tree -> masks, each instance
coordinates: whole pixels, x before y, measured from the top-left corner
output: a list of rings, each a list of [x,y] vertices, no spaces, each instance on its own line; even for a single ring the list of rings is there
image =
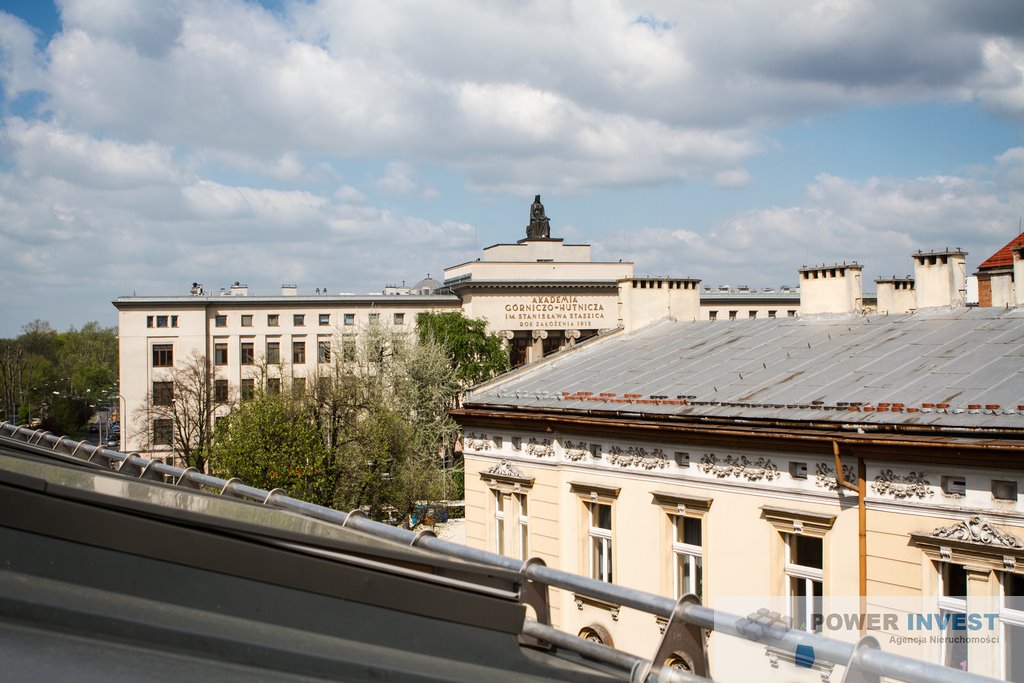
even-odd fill
[[[456,375],[465,388],[482,382],[510,369],[509,356],[499,336],[486,331],[487,321],[481,318],[474,319],[468,318],[460,311],[447,312],[424,312],[417,315],[417,335],[421,342],[431,339],[439,344],[456,369]]]
[[[146,410],[139,412],[136,427],[147,450],[158,450],[160,446],[170,445],[173,453],[185,466],[204,471],[211,453],[214,433],[214,419],[219,407],[229,404],[227,397],[216,393],[214,372],[206,356],[201,354],[193,354],[169,373],[147,397]]]

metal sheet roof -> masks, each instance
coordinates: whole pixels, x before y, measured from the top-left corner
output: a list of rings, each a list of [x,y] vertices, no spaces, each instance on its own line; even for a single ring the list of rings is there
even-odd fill
[[[905,315],[788,318],[723,321],[658,322],[630,334],[619,333],[564,351],[474,390],[466,404],[641,413],[845,422],[929,424],[973,428],[1024,428],[1024,309],[965,308],[928,310]]]

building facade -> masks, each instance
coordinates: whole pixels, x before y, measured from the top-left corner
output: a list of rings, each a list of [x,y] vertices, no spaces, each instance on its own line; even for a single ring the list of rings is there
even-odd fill
[[[475,388],[455,416],[465,429],[467,543],[524,559],[535,556],[561,569],[677,598],[691,592],[711,607],[740,615],[772,615],[794,626],[847,640],[870,634],[887,650],[1007,680],[1024,680],[1024,384],[1018,371],[1024,347],[1024,309],[997,310],[962,307],[943,277],[919,279],[926,301],[949,299],[911,314],[864,316],[849,310],[858,298],[825,267],[826,276],[802,278],[802,291],[821,301],[818,315],[714,324],[707,321],[667,321],[611,334]],[[648,615],[562,591],[553,616],[561,628],[638,653],[656,643],[663,625]],[[841,667],[794,668],[795,653],[715,635],[710,642],[716,680],[842,680]]]

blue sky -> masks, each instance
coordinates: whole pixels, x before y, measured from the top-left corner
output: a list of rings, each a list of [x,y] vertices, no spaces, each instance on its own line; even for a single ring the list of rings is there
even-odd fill
[[[93,320],[115,324],[111,299],[123,294],[184,294],[194,280],[215,291],[239,279],[259,293],[296,281],[304,291],[371,292],[476,257],[481,246],[523,238],[533,194],[542,193],[555,236],[593,244],[595,258],[634,260],[637,272],[699,277],[707,284],[792,285],[800,265],[855,260],[865,265],[865,279],[910,272],[912,251],[955,246],[966,248],[971,269],[1015,235],[1024,207],[1024,7],[1003,0],[874,2],[852,0],[683,2],[668,0],[383,3],[357,0],[146,2],[141,0],[0,0],[0,287],[0,336],[14,336],[25,322],[42,317],[61,330]]]

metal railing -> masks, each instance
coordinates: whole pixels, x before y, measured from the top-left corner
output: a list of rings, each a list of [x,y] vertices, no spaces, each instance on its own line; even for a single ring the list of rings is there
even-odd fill
[[[117,472],[145,480],[169,481],[180,487],[196,490],[206,487],[223,495],[290,511],[406,545],[518,573],[521,578],[520,601],[533,608],[538,619],[525,621],[522,637],[524,642],[553,646],[629,671],[631,683],[661,683],[710,680],[705,632],[715,632],[771,646],[775,650],[798,653],[800,648],[813,648],[814,659],[845,667],[844,683],[875,683],[882,677],[913,683],[993,683],[991,678],[880,650],[877,640],[867,635],[854,644],[774,623],[768,624],[702,606],[696,596],[689,595],[677,600],[547,567],[539,558],[523,561],[437,538],[431,530],[411,531],[371,520],[360,511],[343,512],[292,498],[281,489],[268,491],[247,485],[236,478],[225,480],[190,468],[182,468],[37,430],[1,422],[0,435],[90,462],[106,464]],[[652,659],[645,659],[575,636],[551,627],[547,588],[554,587],[634,609],[666,619],[664,634]]]

